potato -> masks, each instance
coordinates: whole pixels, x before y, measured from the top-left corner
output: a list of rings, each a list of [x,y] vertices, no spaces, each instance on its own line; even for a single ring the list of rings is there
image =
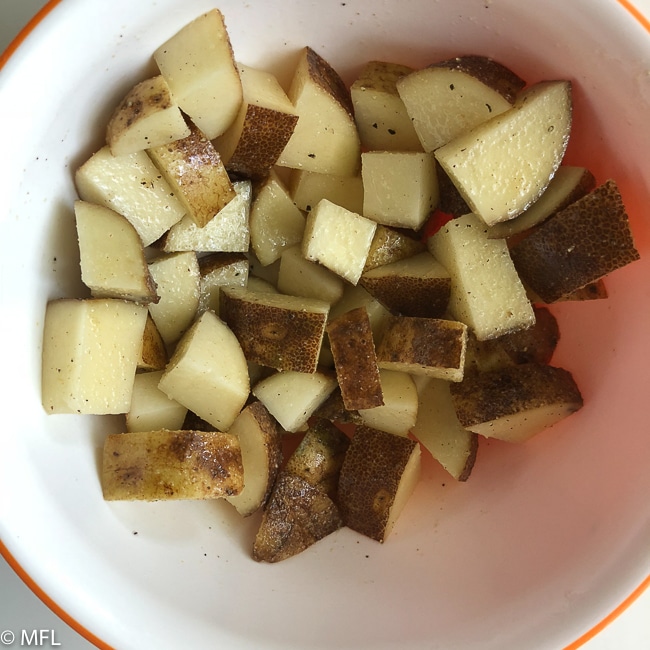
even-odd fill
[[[47,413],[111,414],[126,413],[130,406],[135,373],[140,353],[147,314],[147,307],[119,299],[59,299],[47,303],[44,320],[41,383],[42,404]]]
[[[241,448],[244,478],[244,487],[238,495],[227,496],[226,500],[234,506],[241,516],[250,516],[266,505],[277,476],[282,459],[282,434],[276,422],[260,401],[254,401],[240,412],[228,432],[237,436]]]
[[[573,292],[638,259],[639,253],[635,247],[626,212],[618,187],[614,181],[609,180],[566,208],[548,219],[511,249],[512,260],[523,281],[546,303],[551,303]]]
[[[280,370],[291,370],[307,373],[315,373],[330,304],[320,300],[263,292],[254,292],[238,287],[227,287],[222,290],[220,313],[222,317],[236,335],[249,361]]]
[[[198,309],[199,313],[209,309],[219,315],[220,305],[220,288],[226,286],[248,286],[249,263],[247,257],[242,253],[212,253],[198,258],[200,278],[200,292]]]
[[[452,180],[471,209],[489,226],[518,216],[541,196],[562,161],[568,141],[572,122],[572,106],[571,83],[567,81],[547,81],[538,83],[521,92],[513,108],[455,138],[435,151],[436,159]]]
[[[158,75],[135,85],[113,111],[106,130],[106,140],[112,154],[116,156],[133,153],[172,142],[190,135],[190,130],[179,107],[173,101],[169,87],[162,75]]]
[[[380,224],[378,223],[364,267],[364,273],[365,273],[377,267],[385,265],[411,257],[426,250],[424,242],[411,236],[403,231]]]
[[[145,500],[212,499],[240,493],[243,487],[243,471],[241,453],[238,440],[233,434],[218,432],[179,431],[153,431],[110,434],[105,440],[102,467],[102,486],[104,499],[108,501],[123,500]]]
[[[232,331],[213,312],[205,311],[196,321],[179,342],[158,386],[168,397],[177,401],[221,431],[228,431],[248,399],[250,386],[247,362],[241,347]]]
[[[136,230],[126,218],[105,207],[78,200],[74,205],[77,232],[80,254],[81,277],[84,284],[89,287],[93,296],[101,298],[121,298],[146,304],[159,301],[155,285],[150,273],[141,240]]]
[[[113,156],[108,146],[104,146],[79,167],[75,174],[75,184],[80,199],[109,208],[127,218],[137,231],[145,247],[159,239],[167,230],[184,216],[185,209],[166,180],[162,176],[145,151],[141,151],[126,155]]]
[[[223,16],[219,10],[212,9],[189,23],[154,51],[154,59],[170,88],[174,99],[208,139],[213,140],[226,131],[237,115],[243,98],[242,86]]]
[[[168,361],[168,356],[165,344],[150,314],[148,312],[143,335],[142,347],[137,365],[137,370],[147,371],[160,370],[164,369]]]
[[[313,414],[314,418],[326,420],[332,423],[347,425],[348,424],[364,424],[357,411],[351,411],[345,408],[340,389],[338,385],[325,401]]]
[[[345,408],[349,410],[368,409],[384,404],[379,371],[369,316],[364,306],[345,313],[328,323],[327,330],[337,378]]]
[[[321,173],[352,176],[358,172],[360,159],[360,143],[353,115],[353,108],[349,92],[337,72],[319,55],[307,46],[302,52],[294,74],[288,94],[299,117],[293,133],[278,161],[278,165]]]
[[[294,169],[289,173],[288,186],[289,192],[296,207],[305,212],[309,212],[324,198],[348,210],[361,214],[363,209],[363,183],[360,175],[348,176],[321,173],[298,169]]]
[[[338,502],[344,524],[356,531],[380,542],[384,542],[390,534],[419,479],[421,463],[421,451],[418,443],[408,438],[379,431],[360,425],[353,436],[342,465],[338,489]]]

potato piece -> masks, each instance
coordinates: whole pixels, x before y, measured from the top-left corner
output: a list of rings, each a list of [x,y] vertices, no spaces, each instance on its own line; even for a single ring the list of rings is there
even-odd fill
[[[463,377],[467,340],[467,326],[460,322],[440,319],[398,316],[390,316],[387,329],[377,350],[378,365],[381,369],[396,370],[418,375],[422,374],[455,382],[461,381]]]
[[[168,361],[168,356],[165,344],[150,314],[148,312],[143,335],[142,347],[137,366],[137,370],[150,371],[164,369]]]
[[[572,120],[571,82],[567,81],[549,81],[535,84],[523,92],[518,98],[513,108],[459,136],[435,151],[436,159],[452,180],[473,212],[490,226],[517,216],[536,201],[545,190],[563,158],[568,142]]]
[[[228,430],[247,401],[250,390],[250,385],[247,362],[241,347],[232,331],[212,312],[206,311],[196,321],[180,341],[159,383],[159,388],[169,397],[177,401],[221,431]]]
[[[135,85],[116,107],[108,123],[106,134],[106,140],[113,156],[129,154],[169,143],[190,136],[190,130],[178,106],[173,102],[169,88],[161,74]]]
[[[184,216],[185,209],[166,180],[161,177],[160,173],[147,154],[143,151],[121,156],[113,156],[108,146],[104,146],[87,160],[75,173],[75,182],[80,199],[109,208],[126,217],[138,233],[145,247],[159,239],[167,230]]]
[[[147,307],[119,299],[61,299],[48,302],[44,319],[42,365],[42,403],[47,413],[111,414],[126,413],[130,406],[134,378],[141,347],[147,312]]]
[[[166,252],[183,252],[194,251],[199,253],[206,252],[247,252],[250,244],[250,231],[249,220],[251,207],[252,189],[250,181],[240,181],[233,183],[235,197],[204,226],[200,227],[187,215],[171,227],[158,244]]]
[[[418,395],[418,411],[417,420],[410,433],[419,441],[454,479],[463,482],[468,479],[474,466],[478,449],[478,435],[462,427],[459,421],[452,401],[449,382],[442,380],[425,377],[415,377]]]
[[[373,408],[357,410],[360,420],[367,426],[396,435],[407,436],[416,421],[418,409],[418,400],[416,387],[411,376],[404,372],[383,369],[379,371],[384,404]]]
[[[278,165],[321,173],[353,176],[359,171],[360,143],[353,115],[353,108],[348,89],[336,71],[319,55],[311,48],[305,47],[296,67],[288,94],[299,117],[293,133],[278,161]]]
[[[416,255],[427,250],[423,241],[410,236],[402,231],[378,223],[364,267],[364,273],[378,267],[405,259]]]
[[[369,316],[364,306],[345,313],[328,323],[327,330],[340,390],[345,408],[349,410],[368,409],[384,404],[379,371]]]
[[[380,61],[370,61],[365,65],[360,74],[351,87],[351,97],[354,108],[354,114],[362,146],[365,150],[388,151],[422,151],[422,146],[402,100],[397,92],[397,81],[413,71],[413,68],[399,64]]]
[[[74,203],[77,233],[80,253],[81,276],[84,284],[89,287],[93,296],[100,298],[120,298],[143,303],[157,302],[159,298],[156,292],[156,287],[148,268],[141,240],[136,230],[126,218],[105,207],[79,200]]]
[[[337,506],[323,491],[315,487],[300,477],[285,473],[281,473],[277,481],[266,508],[262,516],[262,520],[254,542],[252,556],[255,561],[273,563],[285,560],[303,551],[318,541],[339,529],[343,525]]]
[[[370,151],[362,154],[362,163],[361,172],[364,192],[363,215],[380,223],[386,225],[417,230],[424,224],[432,210],[437,206],[439,199],[435,160],[432,154],[418,152]]]
[[[298,119],[293,106],[275,77],[267,72],[246,66],[240,63],[238,67],[243,90],[243,100],[236,118],[225,133],[214,142],[229,172],[253,179],[261,179],[266,177],[285,147],[293,132]]]
[[[202,257],[198,260],[199,264],[200,279],[199,314],[208,309],[219,315],[220,309],[220,291],[223,286],[246,286],[248,283],[249,265],[247,257],[242,253],[213,253]]]
[[[126,432],[169,430],[180,430],[183,426],[187,412],[187,408],[171,399],[158,388],[158,384],[162,376],[163,371],[143,372],[135,375],[132,397],[129,411],[126,414]]]
[[[242,410],[229,429],[229,433],[237,436],[241,447],[244,476],[244,487],[238,495],[227,496],[226,500],[234,506],[241,516],[250,516],[266,505],[277,477],[282,459],[282,434],[276,422],[260,401],[254,401]]]
[[[607,299],[608,297],[608,292],[603,278],[590,283],[557,299],[555,302],[577,301]]]
[[[549,309],[544,307],[534,307],[535,317],[535,324],[526,329],[506,334],[496,340],[501,347],[514,363],[519,364],[533,362],[544,364],[549,364],[560,338],[560,330],[556,319]]]
[[[180,107],[209,139],[213,140],[226,131],[235,118],[242,102],[243,94],[239,73],[234,60],[232,47],[222,14],[218,9],[212,9],[188,24],[154,51],[154,59],[170,88],[173,97]]]
[[[639,254],[635,247],[626,212],[618,187],[614,181],[610,180],[548,219],[511,249],[512,260],[523,281],[546,303],[551,303],[576,290],[638,259]]]
[[[449,310],[453,317],[467,324],[474,332],[479,340],[494,338],[507,332],[525,328],[534,324],[534,311],[512,261],[505,240],[487,239],[487,227],[476,215],[470,214],[450,221],[428,240],[428,247],[434,257],[440,261],[450,274],[452,279]]]
[[[487,57],[475,55],[467,55],[439,62],[403,77],[397,81],[397,89],[421,143],[425,151],[431,152],[493,117],[511,109],[516,93],[524,87],[525,82],[503,65]]]
[[[451,290],[451,277],[447,271],[429,252],[425,251],[417,255],[364,272],[359,281],[361,285],[391,311],[408,316],[438,318],[444,315],[448,307]]]
[[[212,143],[195,125],[191,124],[190,135],[185,138],[163,145],[148,149],[147,153],[173,189],[175,194],[183,205],[189,218],[201,229],[237,195],[219,154]]]
[[[302,429],[317,408],[323,403],[336,387],[336,380],[333,376],[320,372],[307,373],[288,370],[276,373],[264,379],[255,385],[252,390],[253,395],[262,403],[279,423],[285,431],[293,433]]]
[[[149,263],[149,268],[152,276],[158,288],[159,302],[149,305],[149,311],[163,340],[167,346],[173,345],[190,326],[196,315],[199,303],[199,267],[196,254],[192,252],[175,253],[158,258]]]
[[[313,172],[299,169],[295,169],[290,171],[288,186],[290,194],[297,208],[305,212],[309,212],[324,198],[346,209],[360,214],[363,209],[363,183],[360,175],[346,176]]]
[[[323,198],[308,215],[302,245],[302,251],[305,258],[322,264],[353,284],[357,283],[363,271],[377,224],[373,221],[330,202]]]
[[[237,437],[231,434],[219,432],[177,431],[160,430],[156,431],[109,434],[104,445],[102,472],[102,484],[104,499],[108,501],[123,500],[142,500],[147,501],[189,499],[213,499],[239,493],[243,487],[243,471],[240,447]]]
[[[357,411],[351,411],[345,408],[340,389],[337,387],[327,399],[313,414],[314,418],[326,420],[332,423],[347,425],[348,424],[364,424]]]
[[[562,419],[579,410],[584,405],[580,392],[571,374],[564,369],[536,363],[509,366],[488,372],[468,374],[464,381],[450,386],[451,396],[459,421],[463,427],[484,436],[511,442],[523,442]]]
[[[344,282],[342,278],[323,266],[310,261],[303,257],[300,245],[283,250],[280,263],[277,288],[280,292],[291,295],[318,299],[333,304],[341,298],[344,290]]]
[[[307,373],[315,373],[329,309],[329,304],[323,301],[280,294],[255,292],[236,287],[229,287],[222,290],[220,314],[236,335],[249,361],[280,370],[291,370]]]
[[[438,163],[436,168],[439,192],[439,201],[438,210],[455,218],[470,213],[471,209],[449,177]]]
[[[257,190],[251,209],[250,219],[251,245],[256,257],[263,266],[267,266],[279,259],[283,251],[302,242],[305,226],[305,219],[303,214],[294,204],[285,186],[280,180],[277,174],[272,172],[264,183]]]
[[[339,483],[339,505],[344,524],[356,531],[380,542],[384,542],[393,530],[397,520],[419,480],[421,463],[421,451],[418,443],[408,438],[360,426],[353,436],[342,465]]]

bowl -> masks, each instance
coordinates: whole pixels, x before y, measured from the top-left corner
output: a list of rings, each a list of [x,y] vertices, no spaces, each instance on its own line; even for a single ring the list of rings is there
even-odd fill
[[[205,0],[115,0],[111,2],[51,1],[28,37],[5,62],[0,77],[0,121],[8,131],[0,156],[2,240],[2,308],[5,337],[2,402],[5,423],[0,434],[0,535],[2,552],[48,602],[98,647],[133,648],[331,649],[576,649],[650,582],[650,439],[647,434],[650,332],[650,221],[646,213],[650,192],[648,101],[650,94],[650,2],[619,0],[525,3],[514,0],[408,0],[374,3],[369,0],[270,0],[264,3]],[[98,464],[105,435],[122,427],[118,417],[46,416],[40,403],[40,357],[44,307],[49,298],[81,295],[72,205],[75,195],[72,171],[103,143],[104,126],[113,107],[131,86],[153,71],[151,52],[188,21],[216,5],[224,12],[236,56],[241,62],[273,71],[286,84],[299,49],[310,44],[350,83],[366,61],[376,59],[422,66],[441,58],[470,52],[493,56],[530,81],[567,78],[574,82],[574,129],[565,161],[589,167],[599,181],[617,179],[642,259],[612,274],[607,283],[609,299],[553,305],[562,334],[554,362],[572,371],[585,399],[585,408],[524,444],[482,443],[474,473],[466,484],[456,483],[425,456],[424,475],[390,538],[383,545],[343,528],[291,560],[270,566],[249,559],[256,518],[242,520],[224,503],[107,503],[102,500]]]

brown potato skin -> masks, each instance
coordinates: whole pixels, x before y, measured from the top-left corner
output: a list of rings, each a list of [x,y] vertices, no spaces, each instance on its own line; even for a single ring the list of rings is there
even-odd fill
[[[138,370],[160,370],[164,369],[168,362],[169,358],[166,347],[160,334],[151,316],[148,313],[143,336],[143,343],[140,360],[138,364]]]
[[[426,250],[426,245],[421,241],[396,229],[378,223],[364,268],[364,273],[380,266],[404,259],[410,257]]]
[[[349,89],[340,76],[329,63],[318,54],[311,47],[305,47],[305,55],[307,60],[309,75],[322,89],[330,94],[347,112],[350,116],[354,116],[354,110]]]

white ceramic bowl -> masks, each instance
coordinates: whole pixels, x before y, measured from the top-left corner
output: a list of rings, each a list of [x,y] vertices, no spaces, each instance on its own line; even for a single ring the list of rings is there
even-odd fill
[[[175,649],[180,648],[389,650],[431,649],[500,650],[576,648],[608,615],[648,582],[650,561],[650,441],[647,424],[650,344],[649,248],[650,152],[650,32],[639,8],[650,16],[650,2],[611,0],[550,0],[524,3],[519,0],[273,0],[245,3],[234,0],[64,0],[50,3],[50,12],[6,63],[0,77],[0,122],[5,130],[0,156],[0,193],[3,356],[2,427],[0,434],[0,536],[3,554],[101,647]],[[150,56],[155,47],[193,17],[217,4],[224,11],[239,61],[276,71],[283,81],[298,49],[307,44],[323,54],[349,81],[366,61],[373,58],[420,65],[454,54],[483,53],[503,61],[529,80],[571,78],[575,91],[575,126],[567,161],[589,166],[599,179],[616,178],[624,195],[642,260],[611,275],[609,300],[555,307],[563,335],[555,361],[573,371],[586,400],[585,409],[524,445],[484,444],[469,483],[457,485],[427,459],[424,478],[389,540],[383,546],[343,529],[298,557],[277,565],[255,564],[248,555],[256,520],[241,522],[225,503],[106,504],[101,497],[97,461],[105,432],[120,425],[115,419],[44,415],[39,396],[41,327],[47,298],[80,294],[72,207],[74,168],[100,145],[107,116],[127,89],[152,69]]]

